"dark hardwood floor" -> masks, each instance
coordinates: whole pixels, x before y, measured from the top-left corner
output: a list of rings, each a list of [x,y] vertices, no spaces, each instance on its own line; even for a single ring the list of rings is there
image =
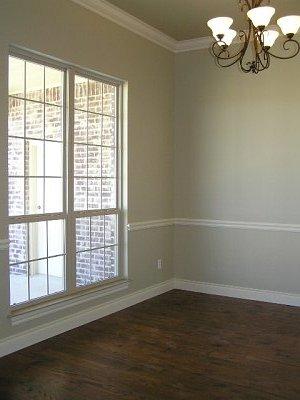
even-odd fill
[[[300,399],[300,308],[291,307],[206,295],[175,290],[143,303],[0,359],[0,399],[34,400],[122,400],[180,400],[186,399],[201,400],[243,400]]]

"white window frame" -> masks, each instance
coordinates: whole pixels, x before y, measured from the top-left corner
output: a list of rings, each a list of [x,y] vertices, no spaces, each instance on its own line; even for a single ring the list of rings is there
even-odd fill
[[[123,165],[124,161],[123,157],[124,139],[123,133],[124,99],[124,89],[125,81],[120,79],[110,77],[105,75],[32,52],[14,47],[10,47],[8,56],[18,57],[26,61],[39,63],[49,67],[58,68],[64,72],[63,101],[62,105],[63,113],[63,141],[64,145],[63,156],[63,212],[55,213],[12,216],[8,216],[8,225],[24,223],[57,220],[61,219],[65,221],[65,250],[66,254],[65,269],[65,292],[50,294],[40,298],[34,299],[18,304],[9,306],[9,314],[18,315],[25,311],[68,300],[78,296],[91,294],[94,298],[96,290],[104,293],[112,287],[116,286],[116,290],[127,281],[127,269],[125,244],[126,240],[125,236],[126,228],[124,209]],[[95,209],[80,211],[74,211],[74,141],[74,82],[75,74],[115,86],[117,98],[116,139],[116,209]],[[117,215],[118,224],[117,229],[118,241],[117,245],[118,253],[118,277],[83,286],[76,286],[76,233],[75,228],[76,218],[94,216],[107,215],[109,214]],[[8,281],[9,290],[10,285]]]

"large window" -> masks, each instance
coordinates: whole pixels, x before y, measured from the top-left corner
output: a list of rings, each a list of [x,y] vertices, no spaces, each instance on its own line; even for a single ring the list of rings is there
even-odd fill
[[[119,260],[120,188],[120,147],[119,133],[120,83],[74,69],[14,54],[9,57],[8,183],[9,231],[10,304],[14,306],[68,293],[122,277]]]

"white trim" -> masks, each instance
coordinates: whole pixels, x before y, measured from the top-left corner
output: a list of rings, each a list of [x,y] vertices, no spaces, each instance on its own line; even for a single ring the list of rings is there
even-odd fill
[[[230,221],[222,220],[196,219],[178,218],[174,220],[175,225],[188,226],[201,226],[217,228],[232,228],[236,229],[257,230],[271,231],[286,232],[300,233],[300,224],[271,223],[257,222]]]
[[[141,290],[123,296],[115,300],[109,301],[93,307],[84,310],[78,313],[75,313],[67,317],[59,319],[54,322],[42,325],[37,328],[25,331],[16,335],[7,338],[0,341],[0,357],[4,356],[49,338],[65,332],[114,313],[171,290],[174,288],[174,279],[169,280]]]
[[[9,247],[9,239],[1,239],[0,242],[0,250],[7,250]]]
[[[228,228],[233,229],[254,230],[258,230],[280,232],[300,233],[300,224],[271,223],[263,222],[249,222],[241,221],[219,220],[202,219],[182,218],[177,218],[173,219],[168,219],[154,220],[138,222],[129,223],[127,226],[128,231],[136,231],[148,229],[157,228],[175,225],[180,226],[198,226],[216,228]]]
[[[173,289],[177,289],[209,294],[252,300],[274,303],[292,306],[300,306],[300,295],[240,287],[179,279],[172,279],[138,291],[123,296],[115,300],[109,301],[63,318],[59,319],[52,323],[45,324],[36,328],[9,337],[0,341],[0,357],[1,357],[57,335],[117,312],[146,300],[167,292]]]
[[[137,18],[105,0],[71,0],[80,5],[125,28],[144,38],[169,50],[175,53],[185,52],[205,49],[209,49],[213,41],[213,37],[200,37],[192,39],[179,41],[162,32]],[[273,25],[269,27],[269,28],[281,31],[277,25]],[[236,37],[234,41],[236,44],[240,43],[239,37]]]
[[[44,317],[57,312],[76,306],[84,304],[87,302],[101,298],[129,288],[129,281],[120,281],[109,284],[105,287],[98,288],[88,293],[76,293],[73,297],[69,298],[60,298],[55,300],[49,304],[41,303],[36,306],[33,306],[28,309],[24,309],[16,310],[14,314],[13,310],[10,319],[12,325],[17,325],[39,318]]]
[[[164,219],[160,220],[157,220],[140,222],[130,223],[127,226],[128,231],[135,231],[148,229],[164,227],[168,226],[172,226],[174,224],[174,220],[172,219]]]
[[[127,29],[171,51],[175,51],[177,41],[169,36],[163,33],[157,29],[145,23],[139,19],[124,11],[108,2],[104,0],[74,0],[72,1],[78,4]]]
[[[211,45],[213,42],[213,37],[200,37],[194,39],[178,41],[177,42],[173,51],[176,53],[192,51],[194,50],[209,49]]]
[[[217,295],[236,298],[252,300],[272,303],[300,307],[300,294],[295,294],[279,292],[249,288],[233,286],[229,285],[224,285],[213,283],[195,281],[180,279],[175,279],[175,287],[178,289],[202,293]]]

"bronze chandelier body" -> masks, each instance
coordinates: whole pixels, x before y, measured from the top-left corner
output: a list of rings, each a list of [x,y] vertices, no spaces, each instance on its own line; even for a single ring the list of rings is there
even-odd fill
[[[226,68],[238,64],[243,72],[257,74],[260,72],[269,68],[272,57],[283,60],[291,59],[298,55],[300,51],[300,43],[294,38],[294,34],[287,34],[282,43],[282,54],[275,54],[270,51],[270,47],[265,45],[264,32],[264,27],[255,27],[250,18],[247,18],[248,22],[248,30],[239,30],[238,35],[241,47],[238,51],[232,52],[229,48],[227,44],[223,41],[224,35],[219,34],[216,41],[212,44],[211,51],[215,59],[218,66]],[[252,9],[266,4],[270,4],[270,0],[239,0],[239,4],[242,12],[246,12]],[[253,55],[253,59],[249,62],[249,54],[250,46],[252,46]]]

